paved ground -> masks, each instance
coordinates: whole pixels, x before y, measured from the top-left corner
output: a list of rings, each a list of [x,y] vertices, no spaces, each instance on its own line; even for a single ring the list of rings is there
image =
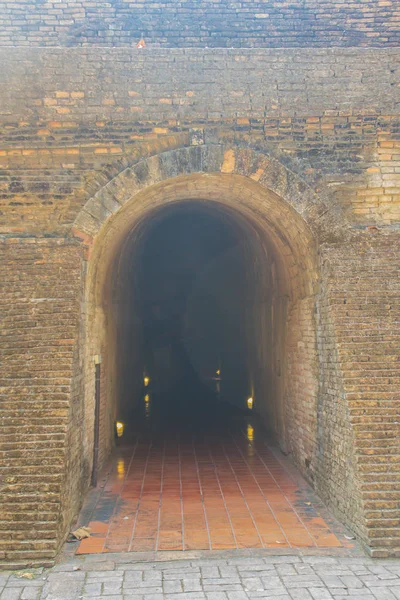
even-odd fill
[[[177,550],[216,550],[240,548],[329,548],[350,546],[344,530],[332,517],[289,461],[277,449],[270,445],[258,421],[249,417],[226,418],[224,411],[220,416],[213,411],[211,417],[179,420],[173,415],[165,427],[165,417],[160,421],[150,418],[139,423],[137,433],[127,431],[132,434],[117,450],[101,477],[98,486],[90,493],[80,519],[80,524],[91,527],[92,536],[80,544],[77,553],[173,551]],[[146,396],[146,409],[151,410],[151,398]]]
[[[337,600],[400,600],[400,560],[372,560],[364,557],[346,556],[329,557],[321,556],[268,555],[262,550],[252,556],[244,555],[239,550],[229,555],[220,553],[214,558],[197,558],[159,562],[136,562],[133,554],[124,553],[71,558],[49,570],[23,571],[16,574],[0,573],[0,600],[218,600],[244,600],[262,598],[282,600],[324,600],[333,598]]]

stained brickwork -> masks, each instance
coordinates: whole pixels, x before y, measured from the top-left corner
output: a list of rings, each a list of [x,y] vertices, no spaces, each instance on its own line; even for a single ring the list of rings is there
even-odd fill
[[[149,0],[145,2],[112,0],[101,2],[94,0],[67,0],[63,3],[53,0],[34,2],[30,0],[3,1],[0,6],[2,29],[0,39],[3,45],[32,45],[55,46],[64,45],[129,46],[137,43],[143,34],[148,44],[171,47],[250,47],[393,46],[399,43],[400,10],[396,0],[350,0],[346,2],[327,0],[272,0],[247,2],[243,0],[229,3],[210,0],[173,2]]]
[[[2,49],[1,57],[7,82],[3,94],[3,148],[0,152],[0,164],[6,169],[2,177],[2,225],[17,230],[43,228],[62,232],[72,222],[78,208],[93,188],[96,172],[100,172],[99,185],[124,165],[128,154],[138,154],[143,143],[196,128],[205,128],[206,140],[212,142],[221,139],[258,148],[276,156],[293,171],[345,208],[349,219],[360,224],[390,224],[399,220],[400,124],[398,115],[400,60],[399,50],[319,50],[311,52],[304,50],[220,51],[178,50],[170,51],[104,50],[99,57],[97,50]]]
[[[358,237],[347,249],[347,260],[343,261],[341,248],[332,249],[329,253],[330,272],[329,293],[330,309],[334,324],[344,392],[353,431],[365,523],[368,531],[368,542],[375,550],[374,555],[379,556],[389,547],[399,547],[400,532],[398,511],[400,452],[399,419],[400,410],[399,383],[399,350],[400,346],[399,311],[400,280],[399,241],[397,235],[382,235],[372,230],[370,234]]]
[[[55,555],[89,485],[93,454],[93,353],[108,353],[107,327],[98,315],[107,303],[93,282],[106,280],[122,243],[137,220],[150,218],[152,207],[187,198],[224,202],[246,218],[253,218],[267,246],[271,243],[280,286],[280,318],[275,332],[281,341],[282,363],[267,359],[277,394],[285,400],[273,410],[281,420],[277,430],[282,445],[324,500],[376,554],[399,554],[399,309],[400,126],[399,103],[400,51],[396,48],[287,48],[296,45],[319,46],[328,45],[396,45],[399,6],[394,1],[346,3],[336,13],[331,3],[306,1],[299,11],[295,3],[232,4],[221,22],[220,4],[212,3],[203,21],[190,20],[186,11],[203,10],[207,3],[151,4],[113,3],[88,2],[19,4],[2,2],[4,45],[82,45],[78,48],[1,48],[0,56],[5,84],[0,94],[0,200],[2,307],[5,319],[2,328],[2,453],[0,558],[10,563],[46,559]],[[113,393],[107,355],[102,366],[101,462],[112,445]],[[171,49],[106,48],[110,45],[131,45],[140,27],[149,41]],[[178,48],[193,45],[287,46],[283,49],[222,49]],[[287,328],[283,329],[283,303],[288,301]],[[137,11],[131,21],[125,19],[127,9]],[[219,29],[208,26],[215,17]]]
[[[68,425],[77,400],[71,397],[74,351],[77,345],[79,294],[81,274],[80,248],[73,240],[61,239],[8,238],[0,242],[1,258],[0,263],[2,287],[1,303],[2,323],[0,352],[2,368],[1,434],[0,443],[2,461],[0,497],[1,509],[0,555],[9,561],[43,559],[54,555],[62,524],[62,493],[66,478],[66,441],[73,442],[71,449],[81,443],[68,436]],[[73,471],[73,457],[78,454],[78,449],[68,454],[67,474]],[[67,519],[70,507],[65,507]],[[74,481],[67,475],[69,484]],[[80,438],[84,432],[78,430]]]

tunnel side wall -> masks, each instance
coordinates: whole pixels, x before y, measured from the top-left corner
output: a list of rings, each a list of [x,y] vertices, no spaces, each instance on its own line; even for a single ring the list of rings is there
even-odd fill
[[[400,248],[397,234],[382,234],[374,230],[356,236],[345,249],[339,246],[325,247],[321,253],[324,281],[324,317],[321,309],[320,322],[321,400],[325,398],[323,411],[319,410],[320,422],[324,427],[324,432],[320,434],[319,452],[325,456],[326,469],[318,473],[319,486],[323,487],[331,475],[336,484],[330,486],[334,501],[330,503],[342,512],[374,556],[385,556],[389,553],[400,555],[400,539],[398,502],[400,487],[399,454],[399,336]],[[341,476],[333,476],[341,462],[343,466]],[[349,484],[355,492],[354,497],[347,493]]]

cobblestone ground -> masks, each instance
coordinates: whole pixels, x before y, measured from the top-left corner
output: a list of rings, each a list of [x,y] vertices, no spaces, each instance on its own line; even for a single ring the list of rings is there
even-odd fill
[[[69,559],[51,569],[22,571],[15,573],[0,573],[0,600],[162,600],[244,600],[260,598],[276,598],[280,600],[319,600],[332,599],[393,600],[400,599],[400,560],[372,560],[365,557],[289,556],[237,556],[149,562],[135,562],[131,555],[113,553],[112,557]]]

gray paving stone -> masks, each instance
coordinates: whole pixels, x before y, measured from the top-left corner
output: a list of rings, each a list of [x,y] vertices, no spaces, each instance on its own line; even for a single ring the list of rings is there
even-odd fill
[[[227,591],[226,594],[228,598],[228,600],[246,600],[248,599],[248,595],[243,591],[235,591],[231,592]]]
[[[171,581],[164,581],[162,586],[163,588],[164,593],[168,594],[169,593],[179,593],[183,591],[181,580],[175,580]]]
[[[366,594],[358,592],[353,594],[348,594],[344,595],[343,592],[342,593],[337,595],[335,593],[333,596],[335,600],[364,600],[364,599],[368,600],[372,600],[375,599],[373,595],[368,593]]]
[[[200,577],[200,570],[188,569],[184,569],[180,570],[181,569],[177,570],[170,570],[163,573],[163,576],[164,580],[180,580],[184,578],[190,579],[192,577]]]
[[[334,573],[326,574],[319,573],[319,576],[325,585],[328,589],[331,588],[341,590],[341,593],[343,593],[343,589],[346,589],[346,586],[344,582],[340,579],[338,575]],[[310,584],[312,585],[312,581]]]
[[[388,587],[382,587],[380,588],[374,588],[372,592],[373,592],[373,596],[378,600],[396,600],[396,597]]]
[[[237,577],[238,575],[238,570],[237,566],[221,566],[219,570],[220,572],[221,577],[225,578],[228,577]]]
[[[143,580],[147,582],[152,582],[160,580],[161,582],[162,576],[162,571],[143,571],[142,574]]]
[[[30,579],[13,575],[9,579],[8,585],[11,587],[18,587],[22,588],[27,587],[43,587],[45,582],[42,577],[35,579]]]
[[[10,588],[12,587],[4,589],[0,596],[1,600],[19,600],[22,592],[22,588]]]
[[[296,575],[297,573],[296,569],[295,569],[294,565],[289,564],[285,565],[286,564],[281,564],[276,567],[277,573],[282,576],[287,575]]]
[[[289,592],[292,599],[293,600],[313,600],[312,596],[309,590],[305,588],[296,588],[296,589]]]
[[[209,593],[206,593],[206,596],[207,600],[227,600],[228,596],[227,596],[226,592],[213,592]]]
[[[220,569],[216,566],[205,566],[200,568],[202,578],[216,578],[220,577]],[[219,567],[223,569],[223,566]]]
[[[87,596],[97,596],[101,594],[101,590],[102,586],[101,583],[94,582],[92,583],[87,583],[84,588],[84,595]]]
[[[177,561],[134,562],[134,558],[123,556],[120,562],[117,557],[103,562],[94,558],[73,560],[36,574],[34,580],[8,573],[0,573],[0,600],[250,600],[254,599],[285,600],[400,600],[400,560],[386,561],[373,560],[368,558],[302,556],[269,556],[253,558],[247,556],[228,559],[209,559]],[[107,565],[103,571],[101,565]]]
[[[364,583],[357,577],[355,575],[349,576],[344,576],[342,575],[339,577],[347,589],[361,588],[365,587]]]
[[[202,587],[200,582],[200,578],[196,579],[188,579],[184,578],[182,581],[183,585],[183,589],[185,592],[189,592],[202,591]]]
[[[118,582],[122,581],[123,577],[123,572],[110,571],[102,572],[94,571],[96,572],[87,572],[87,576],[88,580],[94,580],[97,582]]]
[[[163,593],[163,590],[161,586],[153,586],[147,585],[142,587],[138,586],[133,583],[129,586],[124,582],[122,589],[123,594],[128,595],[132,593],[140,594],[144,595],[157,594]]]
[[[262,581],[261,578],[255,577],[251,578],[243,578],[242,581],[245,590],[254,590],[259,591],[263,589],[265,589]]]
[[[293,600],[285,591],[281,592],[278,592],[270,590],[265,590],[261,591],[251,591],[247,592],[248,598],[251,599],[258,599],[263,600],[267,599],[271,600],[276,598],[280,600],[283,598],[290,600]]]
[[[319,577],[315,574],[311,575],[306,575],[284,576],[282,578],[282,582],[288,589],[293,588],[302,588],[308,586],[318,587],[319,586],[323,586],[323,583]]]
[[[37,587],[24,587],[21,596],[21,600],[37,600],[40,596],[41,592],[41,588]]]
[[[262,577],[262,583],[265,589],[275,589],[280,587],[284,587],[280,577],[276,575],[277,576],[272,576]]]
[[[232,576],[228,577],[222,577],[222,576],[214,578],[203,578],[203,583],[206,584],[227,585],[233,584],[240,583],[240,579],[239,575],[237,575],[233,577]]]
[[[205,600],[206,598],[205,594],[202,592],[183,592],[179,594],[166,594],[165,596],[165,600]]]
[[[332,593],[331,595],[330,591],[325,588],[309,588],[309,591],[313,599],[314,600],[329,600],[333,598]]]
[[[218,585],[204,585],[203,587],[205,592],[220,591],[227,591],[225,592],[232,591],[242,591],[243,587],[241,583],[237,583],[239,584],[227,584],[222,586]]]
[[[102,595],[107,596],[118,594],[122,593],[122,581],[119,582],[103,583]]]

